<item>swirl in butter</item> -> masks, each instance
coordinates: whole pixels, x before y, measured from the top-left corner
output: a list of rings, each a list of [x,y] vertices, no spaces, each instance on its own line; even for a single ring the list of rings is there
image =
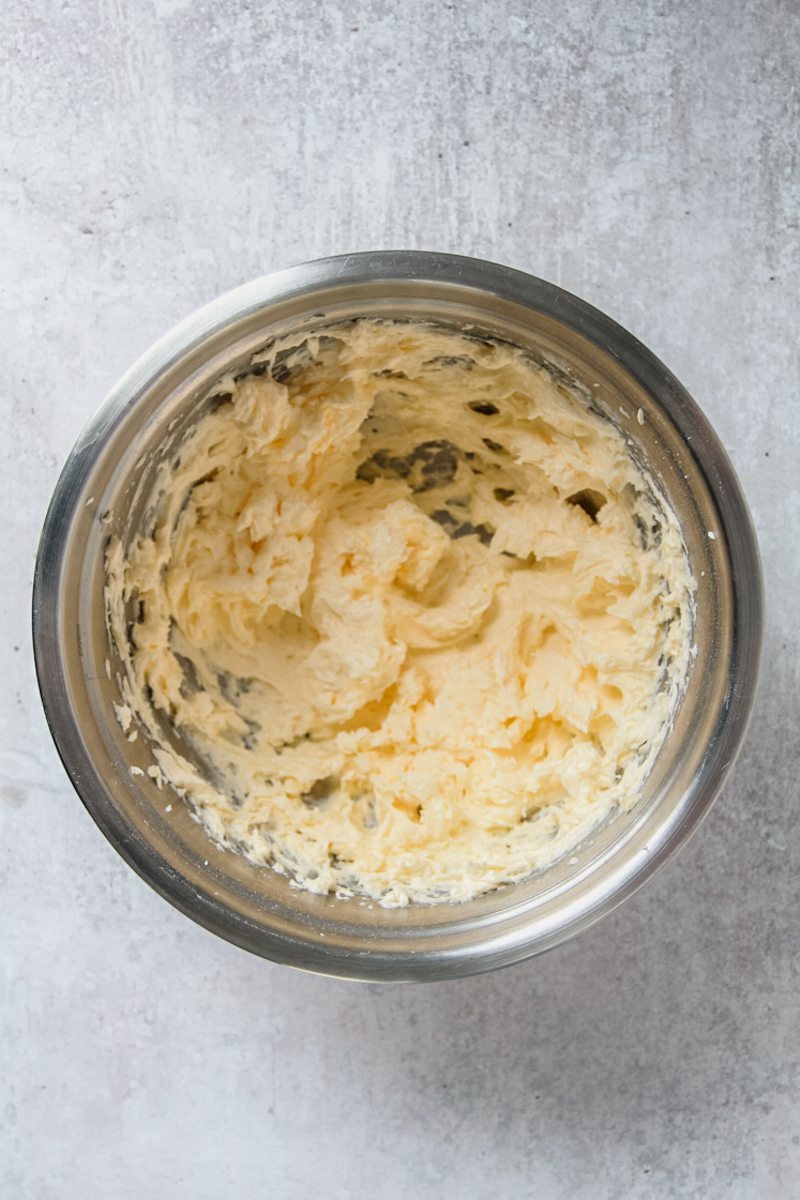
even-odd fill
[[[214,402],[153,485],[154,526],[125,547],[115,540],[108,552],[107,608],[123,671],[124,710],[149,734],[158,766],[151,770],[185,797],[215,838],[317,893],[362,894],[387,905],[465,899],[527,875],[565,853],[615,808],[634,805],[670,724],[687,668],[693,587],[678,523],[668,504],[634,463],[623,435],[577,386],[515,347],[420,324],[365,319],[271,345],[243,374],[219,382]],[[165,720],[192,752],[180,755],[164,732]]]

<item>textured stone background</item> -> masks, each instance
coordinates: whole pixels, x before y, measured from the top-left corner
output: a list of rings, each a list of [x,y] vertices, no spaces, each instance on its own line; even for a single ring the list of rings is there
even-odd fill
[[[3,481],[12,500],[3,537],[1,759],[0,1195],[16,1200],[294,1198],[313,1196],[601,1200],[621,1197],[788,1198],[800,1195],[798,1084],[798,564],[799,7],[790,0],[618,0],[313,3],[78,0],[38,5],[9,0],[0,9]],[[333,252],[386,246],[440,248],[497,259],[556,281],[605,309],[653,347],[695,394],[728,446],[752,504],[765,560],[769,609],[763,689],[738,770],[699,836],[643,893],[572,945],[499,975],[431,987],[354,985],[301,975],[251,958],[195,927],[148,890],[107,846],[66,783],[41,717],[29,649],[28,602],[35,544],[49,494],[74,438],[116,376],[165,328],[220,291],[270,269]]]

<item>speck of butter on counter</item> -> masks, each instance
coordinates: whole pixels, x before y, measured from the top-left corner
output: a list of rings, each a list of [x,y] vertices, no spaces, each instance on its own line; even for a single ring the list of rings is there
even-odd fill
[[[640,406],[637,410],[637,422],[641,425],[643,425],[645,420],[643,409]]]
[[[717,534],[713,531],[709,530],[708,532],[707,530],[708,538],[711,540],[716,540]]]
[[[128,769],[131,776],[144,776],[144,771],[137,766],[132,766]]]

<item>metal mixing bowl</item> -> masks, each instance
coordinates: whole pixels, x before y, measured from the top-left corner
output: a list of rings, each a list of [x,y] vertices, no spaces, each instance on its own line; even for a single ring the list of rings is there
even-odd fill
[[[603,314],[551,284],[498,265],[436,253],[380,252],[326,259],[273,274],[224,295],[166,334],[121,380],[77,442],[57,485],[44,526],[35,574],[33,620],[36,665],[47,718],[66,770],[93,819],[127,862],[172,904],[214,933],[270,959],[325,973],[374,980],[449,978],[489,970],[539,953],[584,929],[629,896],[666,861],[704,816],[727,775],[745,732],[756,681],[762,626],[762,584],[756,541],[744,498],[727,457],[709,424],[681,385],[644,346]],[[131,765],[146,770],[152,761],[143,738],[131,745],[115,719],[116,661],[104,620],[104,547],[110,534],[129,540],[140,521],[153,470],[196,419],[215,380],[231,367],[244,366],[270,337],[363,315],[435,320],[513,341],[589,386],[601,405],[635,443],[634,453],[658,481],[679,516],[697,585],[694,657],[683,701],[637,806],[615,815],[565,859],[521,882],[465,903],[386,909],[363,900],[316,896],[291,886],[286,878],[215,845],[178,797],[168,797],[147,775],[132,777]],[[620,407],[644,414],[644,424],[621,418]]]

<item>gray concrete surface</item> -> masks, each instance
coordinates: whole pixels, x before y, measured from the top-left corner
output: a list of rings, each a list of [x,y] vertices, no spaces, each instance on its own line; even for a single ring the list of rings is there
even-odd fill
[[[1,957],[0,1026],[0,1195],[13,1200],[296,1198],[315,1196],[600,1200],[622,1197],[785,1198],[800,1196],[798,1081],[798,594],[798,283],[798,89],[800,10],[791,0],[493,2],[311,3],[90,0],[35,5],[9,0],[0,10],[3,482],[8,499],[2,543]],[[74,438],[116,376],[166,327],[220,291],[267,270],[325,253],[386,246],[439,248],[498,259],[558,282],[604,308],[648,343],[693,391],[727,444],[752,504],[765,560],[769,607],[764,682],[740,766],[700,834],[644,892],[574,944],[505,973],[440,986],[375,988],[304,976],[249,957],[190,924],[146,888],[103,841],[64,778],[40,713],[29,647],[29,590],[36,540],[50,491]]]

